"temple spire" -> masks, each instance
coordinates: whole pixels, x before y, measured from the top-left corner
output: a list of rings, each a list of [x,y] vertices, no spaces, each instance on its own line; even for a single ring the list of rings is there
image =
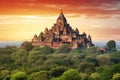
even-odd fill
[[[60,14],[63,14],[63,11],[62,8]]]

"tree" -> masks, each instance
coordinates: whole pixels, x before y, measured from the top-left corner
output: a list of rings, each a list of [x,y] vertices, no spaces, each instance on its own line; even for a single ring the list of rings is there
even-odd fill
[[[1,72],[0,70],[0,80],[2,80],[11,73],[9,72],[11,71],[6,70],[2,70]]]
[[[92,73],[90,77],[91,79],[92,80],[100,80],[100,74],[98,73]]]
[[[50,75],[53,77],[59,77],[60,76],[65,72],[66,68],[67,67],[59,66],[61,67],[53,68],[50,70]]]
[[[11,58],[14,62],[15,61],[16,64],[21,64],[26,61],[27,53],[28,52],[24,49],[19,49],[19,50],[11,54]]]
[[[113,40],[111,40],[107,42],[107,47],[109,51],[115,51],[116,49],[116,42]]]
[[[79,64],[78,68],[79,72],[82,72],[90,74],[91,73],[95,71],[95,67],[94,64],[85,62],[83,62]]]
[[[92,54],[96,55],[98,52],[96,47],[91,47],[89,48],[88,48],[84,50],[83,51],[84,54],[88,54],[92,55]]]
[[[60,80],[79,80],[80,78],[78,71],[74,69],[69,69],[69,70],[64,72],[62,76],[61,75]]]
[[[117,73],[113,75],[112,80],[120,80],[120,73]]]
[[[27,80],[27,75],[23,72],[18,72],[14,74],[13,74],[10,80]]]
[[[111,58],[111,60],[113,63],[117,63],[120,62],[120,50],[118,51],[112,52],[112,54],[109,54]]]
[[[42,64],[46,59],[45,55],[46,57],[46,55],[41,53],[41,49],[39,50],[40,49],[36,50],[38,49],[34,49],[30,51],[27,57],[27,61],[30,63],[32,63],[36,64],[37,63]],[[39,62],[38,63],[38,61],[39,61]]]
[[[24,42],[23,42],[21,46],[23,47],[21,48],[24,48],[28,51],[33,50],[31,49],[35,46],[32,45],[32,42],[28,42],[26,41]]]
[[[12,62],[11,58],[10,57],[11,54],[17,50],[17,47],[13,46],[7,46],[3,48],[0,48],[0,65],[7,64],[10,66]]]
[[[112,79],[112,76],[117,73],[120,73],[120,64],[116,64],[111,67],[103,71],[101,75],[101,79],[99,80],[108,80]]]
[[[100,67],[96,67],[96,72],[100,74],[108,67],[102,66],[98,66]]]
[[[68,44],[64,44],[58,48],[56,52],[57,53],[69,53],[72,49],[71,45]]]
[[[105,54],[100,54],[102,55],[98,55],[96,58],[98,63],[98,65],[103,66],[103,65],[107,65],[111,64],[111,59],[109,55]]]
[[[82,50],[78,48],[76,49],[74,49],[70,52],[76,54],[78,53],[78,54],[82,53]]]
[[[62,80],[60,78],[56,78],[53,77],[53,78],[49,80]]]
[[[49,54],[54,52],[54,51],[51,47],[47,46],[45,46],[41,49],[41,53],[44,54]]]
[[[80,73],[80,80],[89,80],[89,78],[88,74],[84,73]]]
[[[88,56],[85,58],[86,62],[91,63],[93,63],[96,67],[98,64],[98,60],[97,62],[96,57]]]
[[[11,79],[11,75],[7,75],[4,80],[10,80]]]
[[[41,71],[37,72],[33,72],[31,75],[31,79],[29,80],[49,80],[49,76],[47,71]]]

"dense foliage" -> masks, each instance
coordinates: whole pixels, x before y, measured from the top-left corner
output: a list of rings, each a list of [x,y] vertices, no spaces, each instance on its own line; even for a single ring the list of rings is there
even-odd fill
[[[23,48],[18,48],[13,46],[9,46],[2,48],[0,48],[0,80],[120,80],[120,51],[114,50],[116,51],[109,51],[105,53],[104,54],[99,51],[98,51],[96,47],[92,47],[87,49],[82,50],[80,49],[76,49],[72,50],[71,46],[67,45],[62,45],[60,48],[56,49],[51,48],[46,46],[47,47],[34,47],[30,49],[27,43],[27,46]]]
[[[108,50],[112,51],[116,50],[116,42],[113,40],[111,40],[107,42],[107,46]]]

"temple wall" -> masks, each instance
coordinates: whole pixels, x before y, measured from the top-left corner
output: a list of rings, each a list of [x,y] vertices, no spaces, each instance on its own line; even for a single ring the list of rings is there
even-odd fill
[[[61,46],[62,44],[62,42],[53,42],[52,47],[57,48]]]

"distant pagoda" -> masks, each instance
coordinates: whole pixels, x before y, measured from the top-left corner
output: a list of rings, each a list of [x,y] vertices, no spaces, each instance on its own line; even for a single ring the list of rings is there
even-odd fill
[[[32,40],[32,45],[35,46],[40,46],[40,47],[44,46],[48,46],[53,48],[57,48],[61,46],[63,44],[68,44],[72,45],[73,50],[75,48],[88,48],[95,45],[92,44],[92,40],[90,35],[87,36],[85,32],[84,31],[81,35],[79,32],[78,28],[74,29],[76,30],[72,29],[72,28],[67,22],[67,21],[64,15],[62,9],[60,13],[60,14],[56,21],[56,22],[52,27],[51,29],[45,28],[44,32],[41,32],[38,36],[35,34]]]

